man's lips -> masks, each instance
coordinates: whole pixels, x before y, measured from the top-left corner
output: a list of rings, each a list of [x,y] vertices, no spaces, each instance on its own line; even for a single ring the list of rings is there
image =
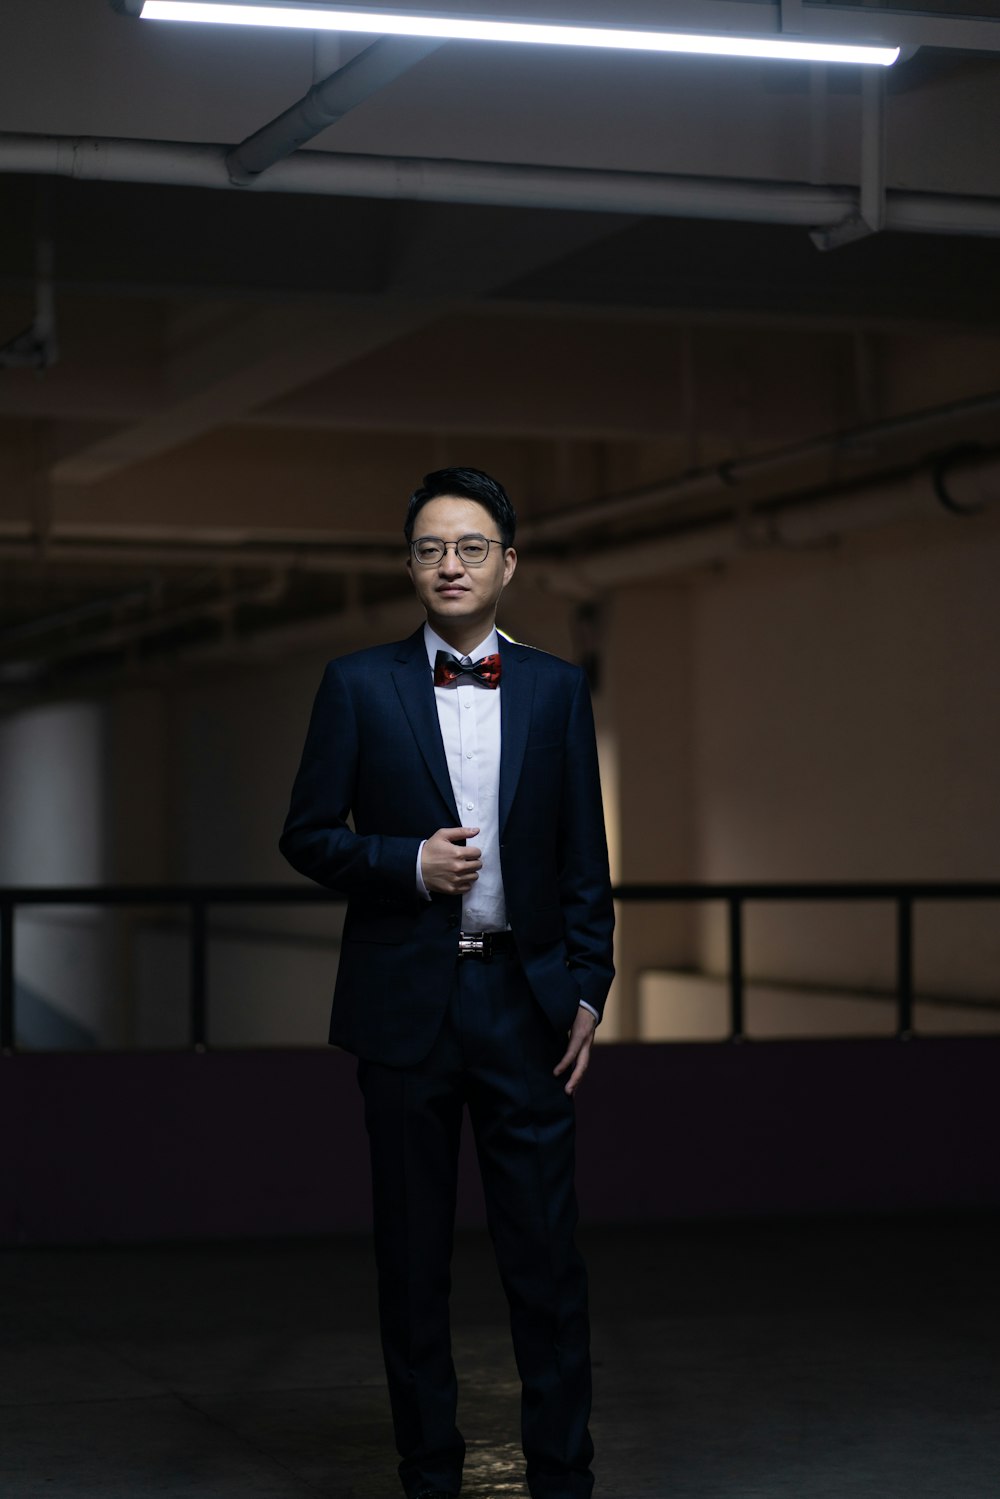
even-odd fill
[[[468,590],[464,585],[440,585],[435,591],[440,595],[448,596],[464,594]]]

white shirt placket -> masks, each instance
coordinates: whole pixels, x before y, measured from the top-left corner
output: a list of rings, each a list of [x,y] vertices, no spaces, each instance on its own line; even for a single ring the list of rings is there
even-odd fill
[[[460,702],[459,721],[460,776],[460,810],[463,821],[468,825],[476,825],[476,816],[480,806],[478,725],[475,704],[475,693],[481,690],[473,682],[460,682],[456,689]]]

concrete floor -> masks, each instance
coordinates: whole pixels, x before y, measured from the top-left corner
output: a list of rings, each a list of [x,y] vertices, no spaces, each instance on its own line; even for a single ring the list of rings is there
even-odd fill
[[[1000,1220],[972,1216],[948,1219],[733,1223],[590,1230],[582,1236],[591,1267],[596,1397],[597,1499],[995,1499],[1000,1486]],[[0,1492],[4,1499],[353,1499],[398,1495],[374,1318],[374,1283],[366,1238],[199,1246],[5,1251],[0,1258]],[[456,1261],[455,1332],[469,1458],[464,1493],[471,1499],[524,1495],[517,1431],[517,1387],[489,1243],[474,1233],[460,1238]]]

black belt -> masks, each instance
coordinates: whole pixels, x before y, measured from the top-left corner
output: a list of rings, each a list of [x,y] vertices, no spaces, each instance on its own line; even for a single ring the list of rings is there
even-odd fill
[[[488,961],[496,956],[512,954],[516,951],[511,931],[506,930],[481,932],[460,932],[458,954],[460,958],[472,957]]]

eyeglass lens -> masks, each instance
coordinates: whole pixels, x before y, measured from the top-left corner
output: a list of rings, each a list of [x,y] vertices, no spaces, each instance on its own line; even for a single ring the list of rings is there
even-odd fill
[[[454,546],[457,554],[461,561],[467,564],[476,565],[485,561],[489,553],[490,541],[486,538],[479,535],[471,535],[460,538],[456,543],[447,543],[437,537],[422,537],[414,541],[412,545],[413,554],[418,563],[425,565],[434,565],[440,562],[446,551],[448,546]]]

